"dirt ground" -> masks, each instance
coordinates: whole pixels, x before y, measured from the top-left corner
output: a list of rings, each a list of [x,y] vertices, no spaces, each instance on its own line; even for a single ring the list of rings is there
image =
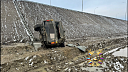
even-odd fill
[[[91,49],[97,50],[99,49],[103,49],[103,58],[104,56],[103,64],[99,66],[90,66],[87,61],[88,52],[83,52],[78,49],[74,47],[70,47],[66,46],[64,47],[60,47],[44,49],[43,48],[39,51],[34,51],[34,48],[31,46],[27,44],[21,43],[14,43],[10,45],[2,45],[1,52],[1,72],[108,72],[112,71],[117,72],[127,72],[127,61],[128,57],[126,56],[116,56],[112,54],[119,51],[122,49],[126,49],[127,47],[127,36],[121,36],[119,37],[103,38],[93,37],[89,37],[84,39],[66,40],[65,45],[71,43],[69,44],[74,44],[78,43],[82,46],[86,46],[88,50]]]

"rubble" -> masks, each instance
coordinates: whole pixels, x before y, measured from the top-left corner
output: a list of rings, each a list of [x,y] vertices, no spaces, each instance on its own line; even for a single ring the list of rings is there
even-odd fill
[[[87,59],[87,52],[82,52],[78,49],[74,47],[67,47],[67,46],[62,48],[58,47],[57,48],[45,49],[39,50],[41,51],[31,52],[29,51],[22,54],[22,55],[14,53],[10,54],[12,53],[2,54],[1,60],[2,62],[1,68],[2,72],[6,71],[11,72],[17,72],[17,70],[21,71],[34,72],[38,71],[40,72],[44,71],[49,72],[64,72],[73,71],[84,72],[96,71],[100,72],[105,71],[125,71],[127,70],[126,66],[127,62],[127,57],[119,56],[113,56],[113,53],[122,49],[126,47],[127,47],[126,42],[127,42],[126,39],[128,37],[118,37],[116,38],[107,39],[105,38],[99,41],[93,42],[93,44],[92,45],[87,43],[88,42],[83,42],[83,46],[84,45],[91,49],[98,49],[97,46],[102,45],[103,45],[105,41],[105,45],[101,47],[101,49],[103,48],[103,53],[106,53],[106,54],[104,54],[105,58],[103,65],[102,65],[98,67],[92,67],[88,66]],[[23,49],[20,50],[22,51],[17,51],[17,53],[22,52]],[[111,53],[107,53],[106,52],[110,51],[112,52]],[[90,68],[93,68],[93,70],[90,70]],[[15,48],[13,47],[9,49],[11,49]],[[107,48],[107,50],[104,49],[105,48]],[[112,50],[113,50],[115,51],[111,51]],[[8,55],[10,56],[7,56]]]

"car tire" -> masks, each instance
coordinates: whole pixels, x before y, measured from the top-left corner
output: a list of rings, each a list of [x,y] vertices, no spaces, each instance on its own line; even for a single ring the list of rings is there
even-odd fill
[[[39,31],[41,26],[41,24],[38,24],[34,26],[34,30],[37,31]]]
[[[61,42],[60,47],[65,47],[65,45],[66,44],[62,43]]]

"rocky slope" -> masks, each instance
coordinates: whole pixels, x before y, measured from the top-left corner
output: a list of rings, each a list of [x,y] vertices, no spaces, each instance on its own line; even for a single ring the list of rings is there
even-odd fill
[[[47,19],[51,19],[59,21],[62,21],[64,28],[66,32],[66,39],[72,39],[86,37],[90,36],[91,37],[99,37],[110,36],[126,34],[127,32],[127,26],[126,21],[118,19],[108,17],[97,15],[87,13],[76,11],[65,9],[57,7],[42,4],[26,1],[18,1],[16,6],[12,0],[2,0],[1,3],[1,34],[2,44],[5,44],[15,42],[24,42],[29,41],[29,37],[23,25],[22,19],[19,15],[19,11],[17,11],[17,7],[19,9],[22,16],[27,23],[27,25],[30,29],[35,37],[36,38],[38,38],[38,33],[33,30],[33,26],[37,24],[42,23],[42,21]]]

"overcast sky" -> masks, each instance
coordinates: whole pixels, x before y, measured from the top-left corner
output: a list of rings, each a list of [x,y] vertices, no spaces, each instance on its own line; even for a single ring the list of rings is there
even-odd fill
[[[83,0],[83,12],[95,14],[106,16],[116,18],[125,20],[126,18],[127,20],[127,7],[126,9],[127,5],[127,0]],[[51,1],[51,5],[54,6],[60,7],[64,8],[78,11],[82,11],[82,0],[28,0],[31,1],[36,2],[44,4],[50,5],[50,1]]]

